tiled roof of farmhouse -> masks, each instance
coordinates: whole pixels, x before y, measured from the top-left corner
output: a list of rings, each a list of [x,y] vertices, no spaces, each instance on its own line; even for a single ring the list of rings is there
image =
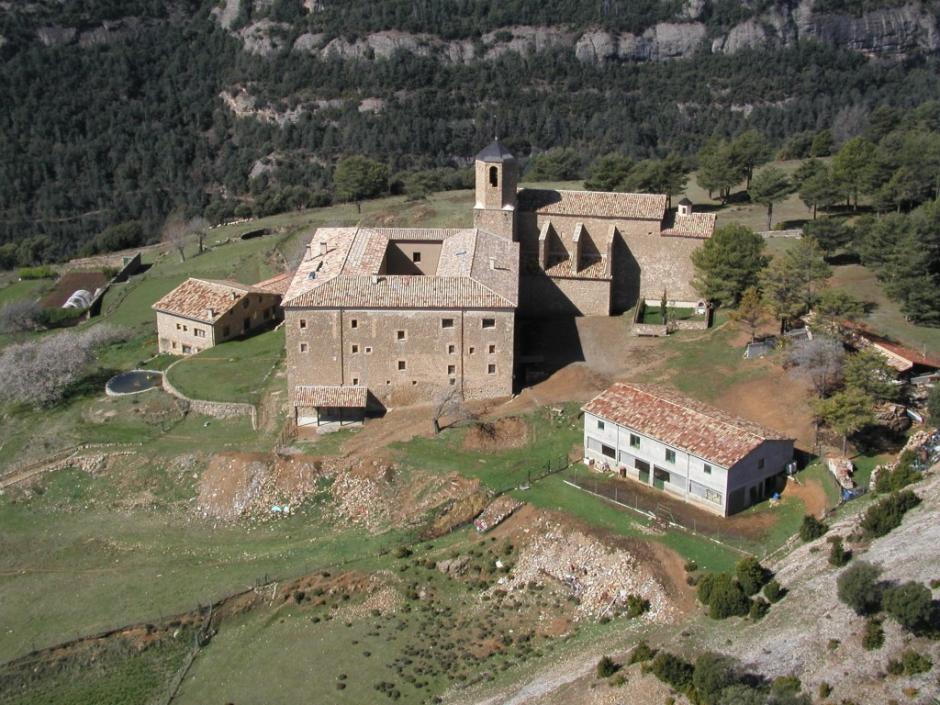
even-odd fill
[[[254,287],[224,280],[207,280],[190,278],[153,304],[152,308],[158,311],[212,324],[239,302],[247,293],[260,291]]]
[[[255,289],[258,289],[283,296],[286,292],[293,278],[295,271],[287,271],[270,278],[257,283],[253,285]]]
[[[551,190],[545,189],[523,189],[518,192],[518,204],[521,211],[535,212],[545,214],[570,215],[580,215],[596,217],[624,218],[662,221],[666,211],[666,196],[662,194],[644,194],[608,192]]]
[[[582,407],[587,412],[656,439],[668,445],[684,450],[716,465],[729,468],[746,456],[765,440],[787,440],[786,436],[755,423],[729,414],[670,389],[651,385],[616,383]]]
[[[367,404],[367,387],[355,385],[335,386],[313,386],[299,385],[294,388],[292,396],[293,403],[298,406],[316,407],[351,408],[364,408]]]
[[[321,228],[314,233],[307,251],[284,298],[284,306],[338,308],[514,308],[518,301],[518,244],[488,232],[476,229],[399,229],[354,228]],[[442,243],[436,272],[431,275],[389,275],[384,273],[385,256],[390,242],[413,242],[417,241]]]
[[[671,226],[662,231],[663,236],[698,238],[705,239],[710,238],[715,228],[716,214],[710,213],[694,212],[688,215],[676,215]]]

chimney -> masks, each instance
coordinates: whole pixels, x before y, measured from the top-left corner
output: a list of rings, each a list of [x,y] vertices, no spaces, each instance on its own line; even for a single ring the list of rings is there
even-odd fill
[[[379,276],[377,274],[373,274],[371,277],[371,281],[373,285],[374,285],[378,284],[379,280]]]
[[[322,257],[323,256],[327,254],[327,242],[324,240],[319,243],[319,253]]]
[[[207,318],[211,321],[214,320],[215,314],[215,313],[214,309],[210,308],[209,307],[206,311]]]

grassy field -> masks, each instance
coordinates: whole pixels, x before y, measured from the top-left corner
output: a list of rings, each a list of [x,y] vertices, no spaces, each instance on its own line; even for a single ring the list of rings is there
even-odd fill
[[[258,403],[262,393],[271,381],[274,369],[280,365],[284,354],[284,330],[271,330],[242,339],[222,343],[178,362],[167,372],[170,382],[181,392],[192,399]]]

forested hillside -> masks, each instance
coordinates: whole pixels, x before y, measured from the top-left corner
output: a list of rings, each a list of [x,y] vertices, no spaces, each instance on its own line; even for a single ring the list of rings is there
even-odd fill
[[[909,108],[940,97],[937,10],[933,4],[837,0],[738,3],[727,0],[603,0],[383,0],[179,0],[169,3],[146,0],[49,0],[33,3],[7,3],[0,12],[0,264],[10,266],[59,258],[78,252],[108,226],[135,221],[142,238],[153,237],[168,213],[177,208],[218,218],[320,204],[333,197],[332,170],[339,157],[360,153],[387,164],[390,170],[461,166],[496,133],[522,158],[555,147],[574,147],[585,159],[615,151],[638,157],[696,154],[709,138],[730,136],[756,126],[778,148],[795,134],[831,128],[836,145],[864,131],[876,105]]]

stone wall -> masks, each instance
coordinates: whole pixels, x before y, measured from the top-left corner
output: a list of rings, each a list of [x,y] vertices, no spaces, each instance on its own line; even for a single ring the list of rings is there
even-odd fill
[[[590,315],[607,316],[611,311],[611,280],[606,280],[551,277],[541,274],[522,275],[520,283],[520,309],[527,317],[545,317]]]
[[[177,361],[166,370],[162,377],[162,386],[165,392],[188,403],[188,410],[206,416],[224,419],[242,416],[248,416],[253,430],[257,430],[257,410],[255,406],[249,403],[227,402],[221,402],[206,400],[199,400],[190,398],[175,388],[169,380],[169,375],[173,366],[182,361]]]
[[[358,385],[367,387],[376,399],[388,406],[430,402],[443,389],[459,385],[468,399],[511,396],[513,388],[514,316],[513,311],[423,310],[315,310],[287,309],[285,323],[289,390],[299,385]]]

